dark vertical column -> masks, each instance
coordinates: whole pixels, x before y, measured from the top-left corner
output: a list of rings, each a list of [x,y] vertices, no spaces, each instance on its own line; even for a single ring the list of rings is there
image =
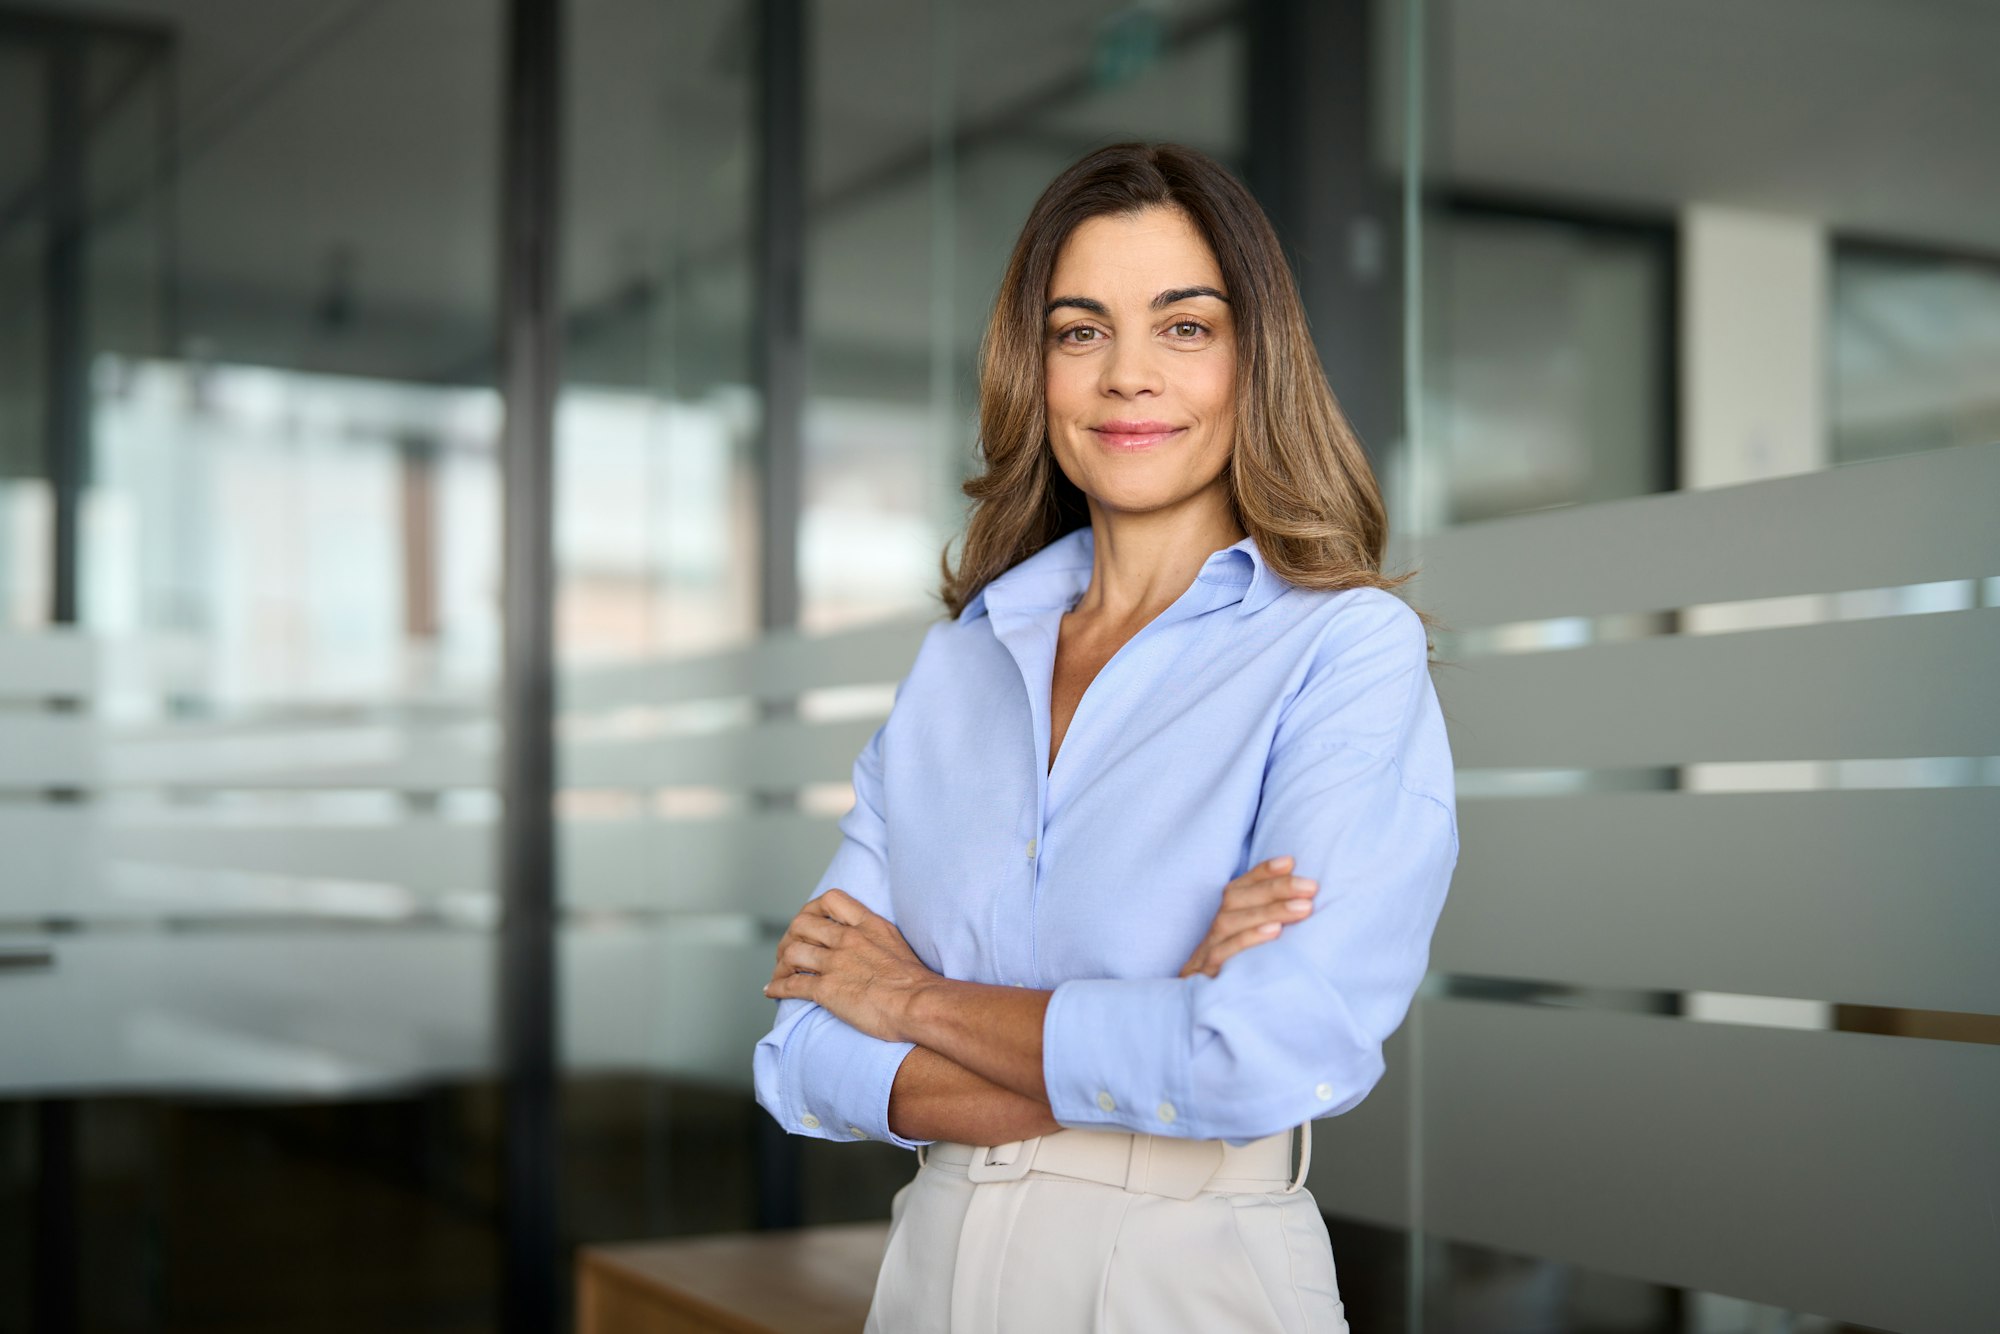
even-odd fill
[[[1372,148],[1379,72],[1373,68],[1374,39],[1370,0],[1253,0],[1249,12],[1247,123],[1249,127],[1248,183],[1267,209],[1292,259],[1320,358],[1342,407],[1380,469],[1382,447],[1402,433],[1400,210],[1395,185],[1376,164]]]
[[[798,519],[802,501],[802,420],[806,381],[805,370],[803,265],[805,248],[806,18],[803,0],[762,0],[757,74],[759,169],[756,220],[756,364],[763,405],[763,429],[758,464],[762,529],[761,623],[766,630],[796,626],[800,603],[797,558]]]
[[[1250,0],[1244,11],[1247,36],[1243,77],[1245,138],[1244,179],[1270,219],[1296,268],[1297,211],[1292,190],[1300,131],[1294,118],[1290,49],[1297,5],[1294,0]]]
[[[45,468],[52,499],[50,623],[72,627],[80,620],[80,504],[90,464],[86,236],[85,40],[75,30],[51,30],[42,48],[47,61],[46,100],[44,298],[47,324]],[[36,1330],[64,1334],[80,1328],[77,1099],[56,1097],[36,1102],[35,1239],[32,1303]]]
[[[46,466],[53,502],[53,568],[51,622],[63,626],[79,620],[80,508],[88,469],[89,411],[86,249],[84,51],[80,36],[60,32],[47,43],[46,195],[47,245],[44,267],[48,338],[47,362]]]
[[[503,732],[499,976],[499,1022],[504,1092],[502,1325],[506,1331],[538,1334],[558,1327],[556,1055],[556,907],[554,798],[556,778],[553,720],[553,426],[560,334],[558,255],[562,0],[508,0],[502,150],[500,363],[505,410],[502,437],[503,658],[499,707]]]
[[[759,168],[755,223],[756,371],[762,398],[763,427],[757,459],[761,535],[760,626],[767,631],[792,629],[798,622],[801,604],[797,538],[802,500],[802,420],[806,384],[803,277],[805,228],[807,18],[804,0],[761,0],[756,86]],[[767,1228],[795,1227],[801,1223],[799,1146],[770,1118],[757,1111],[754,1122],[758,1225]]]
[[[42,1334],[69,1334],[80,1327],[76,1146],[77,1101],[71,1098],[46,1098],[34,1103],[36,1169],[34,1216],[35,1226],[31,1300],[34,1329]]]

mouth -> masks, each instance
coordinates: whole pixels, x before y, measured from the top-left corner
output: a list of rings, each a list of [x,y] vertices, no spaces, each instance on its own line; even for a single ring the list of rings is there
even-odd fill
[[[1103,423],[1090,429],[1107,447],[1116,450],[1136,450],[1149,448],[1182,434],[1186,428],[1159,421],[1120,421]]]

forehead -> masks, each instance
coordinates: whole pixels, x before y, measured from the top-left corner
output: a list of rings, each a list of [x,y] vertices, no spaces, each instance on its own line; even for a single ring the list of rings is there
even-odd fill
[[[1108,301],[1123,298],[1146,304],[1160,291],[1189,286],[1224,287],[1218,263],[1201,234],[1185,214],[1176,209],[1154,207],[1135,214],[1097,216],[1083,221],[1069,234],[1057,256],[1046,297],[1089,296]]]

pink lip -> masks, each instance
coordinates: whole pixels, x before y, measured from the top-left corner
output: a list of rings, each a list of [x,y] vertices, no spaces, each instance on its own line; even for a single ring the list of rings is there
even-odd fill
[[[1130,421],[1118,420],[1104,423],[1090,429],[1110,447],[1124,450],[1149,448],[1179,434],[1185,428],[1158,421]]]

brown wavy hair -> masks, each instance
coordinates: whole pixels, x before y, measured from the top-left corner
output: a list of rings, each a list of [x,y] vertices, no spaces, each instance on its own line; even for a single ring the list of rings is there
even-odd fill
[[[1084,496],[1058,467],[1046,432],[1044,306],[1057,256],[1073,229],[1090,218],[1168,207],[1184,214],[1202,235],[1220,267],[1237,332],[1236,419],[1227,490],[1238,525],[1254,539],[1268,566],[1292,585],[1313,589],[1400,588],[1415,572],[1386,577],[1380,569],[1389,527],[1377,479],[1321,368],[1293,276],[1269,220],[1247,189],[1216,161],[1197,151],[1174,144],[1121,143],[1092,152],[1061,173],[1038,198],[1014,246],[980,349],[980,451],[985,470],[962,485],[973,506],[956,570],[945,552],[940,596],[954,618],[989,580],[1090,520]]]

